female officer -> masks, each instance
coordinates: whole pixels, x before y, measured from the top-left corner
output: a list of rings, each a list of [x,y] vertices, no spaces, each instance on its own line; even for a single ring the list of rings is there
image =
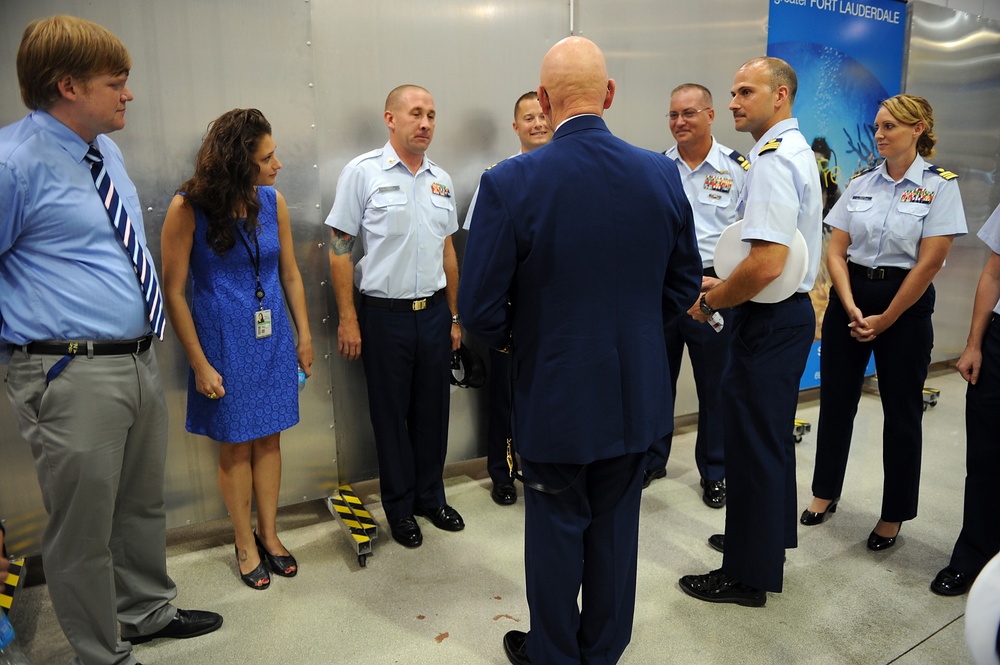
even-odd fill
[[[927,373],[933,339],[932,318],[935,296],[932,280],[944,262],[954,238],[966,234],[966,221],[955,174],[924,161],[934,153],[933,111],[924,98],[901,93],[881,103],[874,124],[876,147],[884,162],[854,177],[824,223],[833,226],[827,258],[832,287],[829,306],[822,325],[820,408],[812,501],[799,520],[805,525],[817,525],[836,509],[843,485],[853,428],[867,364],[874,353],[883,412],[883,498],[879,520],[866,543],[874,552],[894,546],[902,522],[916,517],[921,454],[922,389]]]

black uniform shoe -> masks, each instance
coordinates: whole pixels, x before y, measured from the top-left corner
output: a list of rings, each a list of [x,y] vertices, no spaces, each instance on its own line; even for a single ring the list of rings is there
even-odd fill
[[[708,544],[714,549],[719,552],[724,552],[724,541],[725,537],[724,534],[714,534],[708,538]]]
[[[724,480],[716,481],[708,481],[701,478],[701,486],[703,489],[703,500],[706,505],[712,508],[719,509],[726,505],[727,493]]]
[[[681,578],[679,583],[683,591],[691,596],[708,602],[721,603],[734,603],[748,607],[763,607],[766,602],[766,592],[746,585],[730,577],[720,569],[703,575],[688,575]]]
[[[416,510],[415,514],[429,519],[437,528],[448,531],[459,531],[464,529],[465,525],[463,520],[459,513],[453,508],[446,504],[442,505],[430,510]]]
[[[123,641],[127,641],[133,644],[140,644],[161,638],[173,638],[182,639],[191,638],[207,634],[216,630],[223,624],[223,617],[217,613],[206,611],[177,609],[176,615],[166,626],[155,632],[147,635],[131,637],[123,637]]]
[[[498,483],[494,482],[491,494],[492,500],[499,505],[505,506],[514,504],[517,500],[517,494],[514,484],[508,482]]]
[[[665,468],[653,470],[644,470],[642,488],[644,489],[648,487],[653,480],[663,478],[666,476],[666,471]]]
[[[503,644],[504,650],[509,660],[512,665],[531,665],[532,661],[528,658],[526,647],[526,640],[527,634],[521,631],[513,630],[506,633],[503,639]]]
[[[409,548],[414,548],[419,547],[422,543],[422,534],[414,518],[411,516],[390,522],[390,529],[393,539],[402,545]]]
[[[956,596],[964,594],[969,590],[973,581],[972,577],[963,573],[952,567],[948,566],[940,571],[931,583],[930,586],[931,591],[939,595],[946,596]]]

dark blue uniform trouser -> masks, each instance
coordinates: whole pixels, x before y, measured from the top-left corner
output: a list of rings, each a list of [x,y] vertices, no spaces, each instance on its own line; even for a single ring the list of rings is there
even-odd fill
[[[363,305],[359,314],[363,348],[362,355],[368,390],[370,414],[374,432],[379,468],[381,499],[388,520],[393,521],[413,515],[416,509],[432,509],[445,503],[442,475],[447,446],[451,368],[450,315],[445,298],[421,311],[396,311]]]
[[[723,379],[723,396],[730,410],[725,422],[725,448],[728,496],[725,533],[726,543],[722,569],[728,575],[755,588],[778,592],[782,590],[784,549],[797,547],[797,519],[794,439],[793,430],[800,380],[814,338],[815,314],[807,294],[796,294],[787,300],[772,304],[748,303],[734,310],[730,361]]]
[[[507,438],[510,433],[511,407],[511,355],[491,348],[490,352],[489,403],[489,412],[487,446],[487,468],[493,483],[513,483],[507,461]],[[515,460],[515,471],[517,465]]]
[[[816,464],[812,484],[813,496],[831,500],[841,496],[851,442],[854,420],[859,404],[866,366],[874,352],[880,398],[884,412],[883,435],[883,496],[880,516],[884,521],[899,522],[913,519],[917,514],[922,439],[921,424],[923,409],[922,390],[927,374],[933,340],[932,316],[935,298],[935,288],[931,284],[923,295],[891,326],[871,342],[859,342],[850,336],[848,325],[850,321],[835,290],[831,289],[829,303],[822,329],[820,412],[817,434]],[[855,302],[864,315],[884,312],[903,281],[902,277],[871,281],[862,276],[851,275],[851,286]]]
[[[678,378],[682,362],[684,345],[687,344],[695,380],[699,406],[695,459],[701,478],[710,481],[722,481],[725,477],[723,423],[726,414],[721,391],[723,372],[728,361],[732,320],[732,310],[721,310],[721,314],[725,320],[723,330],[718,333],[708,324],[699,322],[684,314],[667,324],[664,329],[666,348],[671,375],[672,394],[676,400]],[[647,471],[664,470],[670,454],[672,441],[672,432],[668,436],[653,443],[647,454],[645,465]]]
[[[561,494],[553,495],[525,487],[525,566],[527,598],[530,614],[530,629],[527,645],[529,658],[535,663],[550,665],[609,665],[617,662],[631,638],[635,599],[639,514],[644,453],[635,453],[582,465],[540,463],[521,458],[524,478],[558,489],[573,484]],[[582,587],[582,610],[576,603]]]
[[[989,560],[1000,552],[1000,492],[996,492],[996,483],[1000,475],[1000,436],[997,432],[997,415],[1000,411],[1000,318],[993,314],[982,344],[983,359],[979,377],[975,385],[969,384],[966,398],[967,468],[965,487],[963,525],[953,550],[950,565],[969,576],[976,576]]]

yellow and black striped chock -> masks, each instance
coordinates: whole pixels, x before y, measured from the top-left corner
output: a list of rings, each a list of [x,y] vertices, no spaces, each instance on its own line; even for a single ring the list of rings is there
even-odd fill
[[[811,432],[811,424],[807,421],[796,419],[793,424],[793,435],[795,443],[799,443],[802,441],[804,434]]]
[[[938,402],[941,390],[925,386],[922,388],[923,410],[925,411],[929,408],[934,407]]]
[[[326,501],[329,509],[350,537],[356,549],[359,563],[363,568],[366,564],[366,558],[372,554],[372,540],[377,537],[377,524],[349,485],[341,485]]]
[[[22,581],[25,577],[24,562],[24,558],[10,559],[9,571],[6,581],[0,589],[0,607],[5,613],[9,613],[13,605],[16,592]]]

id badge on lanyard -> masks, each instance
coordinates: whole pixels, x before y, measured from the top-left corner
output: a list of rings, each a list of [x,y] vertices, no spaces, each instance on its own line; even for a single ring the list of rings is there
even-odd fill
[[[256,339],[263,339],[272,335],[272,330],[271,309],[262,309],[254,314],[254,326]]]
[[[260,255],[259,244],[256,233],[254,237],[255,254],[251,252],[249,245],[242,232],[237,228],[237,233],[245,247],[255,270],[256,284],[255,296],[259,303],[259,310],[253,314],[253,323],[256,339],[263,339],[272,336],[272,321],[271,310],[263,308],[263,301],[265,294],[260,281]]]

